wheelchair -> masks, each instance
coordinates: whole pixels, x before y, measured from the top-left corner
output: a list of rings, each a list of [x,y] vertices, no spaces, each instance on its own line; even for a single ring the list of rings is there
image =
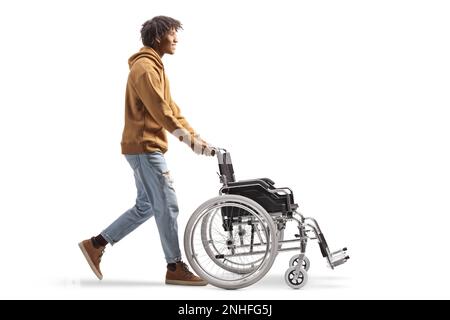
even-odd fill
[[[285,281],[290,288],[299,289],[307,284],[310,262],[305,253],[308,240],[317,240],[322,254],[331,268],[344,264],[349,258],[346,247],[334,252],[330,251],[324,236],[315,219],[306,217],[297,211],[298,205],[294,202],[293,191],[288,188],[277,188],[272,180],[268,178],[236,181],[230,154],[226,149],[218,148],[214,150],[218,159],[221,187],[218,196],[206,201],[197,208],[188,221],[184,235],[184,247],[186,256],[191,266],[197,274],[214,286],[226,289],[237,289],[249,286],[260,280],[270,269],[278,253],[284,251],[298,251],[289,261],[289,266],[285,273]],[[291,221],[296,222],[298,231],[291,239],[285,239],[286,224]]]

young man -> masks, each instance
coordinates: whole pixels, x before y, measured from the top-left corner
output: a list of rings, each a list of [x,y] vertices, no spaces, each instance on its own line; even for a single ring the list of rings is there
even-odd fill
[[[181,114],[180,109],[171,98],[168,79],[161,58],[166,54],[174,54],[177,42],[177,31],[183,27],[180,22],[170,17],[158,16],[142,24],[141,36],[144,47],[129,59],[130,70],[126,88],[125,121],[121,145],[123,154],[133,170],[137,189],[137,197],[135,206],[124,213],[97,236],[79,243],[80,248],[91,268],[99,279],[103,278],[100,268],[100,261],[106,245],[115,244],[151,217],[155,217],[167,265],[166,283],[184,285],[207,285],[206,281],[194,275],[182,261],[178,238],[177,218],[179,210],[176,196],[163,154],[169,149],[165,129],[187,144],[198,154],[213,155],[215,150],[197,135],[187,121]]]

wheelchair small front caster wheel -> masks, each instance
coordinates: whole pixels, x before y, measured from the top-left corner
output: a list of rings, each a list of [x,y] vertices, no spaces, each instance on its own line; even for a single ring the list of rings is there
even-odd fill
[[[302,268],[306,271],[308,271],[310,268],[310,263],[309,259],[305,256],[304,255],[302,262]],[[296,266],[298,263],[299,259],[299,255],[295,255],[290,259],[289,264],[289,266],[292,267]]]
[[[308,278],[307,272],[302,268],[300,268],[297,272],[297,267],[289,267],[285,273],[285,280],[288,286],[289,286],[294,289],[299,289],[303,287],[307,282]]]

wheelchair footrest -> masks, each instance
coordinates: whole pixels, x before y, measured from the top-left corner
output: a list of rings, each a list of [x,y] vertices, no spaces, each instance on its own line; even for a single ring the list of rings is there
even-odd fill
[[[343,248],[343,249],[331,253],[330,257],[330,261],[333,267],[335,267],[344,263],[350,258],[347,253],[347,248]]]

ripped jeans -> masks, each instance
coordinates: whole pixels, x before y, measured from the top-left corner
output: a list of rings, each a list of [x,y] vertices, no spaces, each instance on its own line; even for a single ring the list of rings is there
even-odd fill
[[[177,218],[179,212],[176,195],[169,172],[167,168],[164,156],[160,151],[150,153],[130,155],[125,155],[126,158],[134,172],[135,181],[137,189],[137,197],[135,206],[124,213],[100,234],[112,245],[115,244],[151,217],[155,216],[155,218],[161,242],[167,263],[173,263],[181,260],[181,253],[179,248]]]

